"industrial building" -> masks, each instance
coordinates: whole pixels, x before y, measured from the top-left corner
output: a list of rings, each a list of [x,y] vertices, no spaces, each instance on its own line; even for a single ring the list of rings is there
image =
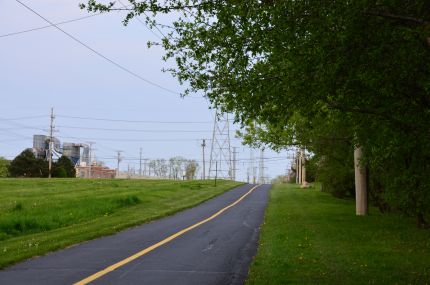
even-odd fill
[[[62,146],[59,139],[52,137],[53,144],[52,149],[53,157],[58,157],[65,156],[69,158],[75,166],[77,177],[88,178],[114,178],[116,171],[102,166],[99,164],[92,161],[91,156],[90,144],[64,142]],[[36,158],[48,159],[49,153],[49,145],[50,137],[46,135],[33,135],[33,152]]]
[[[83,164],[88,165],[90,164],[89,149],[89,145],[80,143],[72,143],[66,142],[61,146],[61,141],[53,136],[53,155],[59,157],[63,155],[67,157],[72,161],[75,166]],[[37,158],[47,159],[49,150],[49,136],[43,135],[33,135],[33,152]]]

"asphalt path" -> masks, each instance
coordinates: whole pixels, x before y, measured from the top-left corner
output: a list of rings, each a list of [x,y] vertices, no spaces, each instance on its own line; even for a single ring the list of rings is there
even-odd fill
[[[140,257],[130,261],[112,271],[93,280],[90,284],[242,284],[246,278],[251,261],[256,252],[260,225],[262,223],[267,202],[270,185],[261,185],[240,201],[214,218],[186,232]],[[74,284],[155,244],[193,225],[202,221],[235,202],[255,186],[247,183],[195,207],[165,218],[155,221],[109,236],[90,241],[17,264],[0,271],[0,284]]]

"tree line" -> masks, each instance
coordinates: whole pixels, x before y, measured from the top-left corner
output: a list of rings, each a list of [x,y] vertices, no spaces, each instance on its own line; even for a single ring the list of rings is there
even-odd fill
[[[241,134],[247,143],[254,146],[266,145],[278,150],[293,146],[304,148],[314,154],[310,162],[325,190],[337,196],[354,196],[354,173],[353,150],[360,146],[364,156],[361,162],[369,174],[370,200],[382,211],[400,211],[417,219],[418,226],[426,226],[430,220],[430,16],[430,2],[426,0],[407,1],[401,0],[311,1],[286,0],[282,1],[266,0],[234,1],[170,0],[162,1],[147,0],[139,2],[129,0],[131,7],[124,19],[125,25],[135,17],[144,14],[149,27],[157,27],[157,14],[171,14],[173,23],[162,27],[172,29],[160,43],[166,51],[164,59],[174,59],[176,67],[168,70],[181,82],[186,82],[189,87],[183,95],[198,91],[203,92],[220,111],[235,113],[235,119],[245,130]],[[91,0],[81,7],[91,12],[116,10],[113,3],[106,5]]]
[[[11,161],[5,159],[0,157],[0,177],[48,177],[49,171],[48,161],[41,158],[36,158],[32,150],[27,148]],[[146,175],[161,178],[166,178],[180,180],[184,179],[191,180],[196,179],[197,173],[199,169],[199,164],[194,160],[190,160],[180,156],[176,156],[169,159],[160,159],[148,160]],[[65,156],[61,156],[58,160],[53,162],[52,169],[52,177],[76,177],[76,170],[71,160]]]
[[[0,177],[33,177],[31,178],[40,177],[48,177],[49,173],[49,167],[48,162],[44,159],[40,158],[36,158],[32,150],[30,149],[26,149],[17,156],[11,161],[8,161],[4,158],[0,158]],[[67,157],[61,156],[58,160],[53,162],[52,167],[52,177],[76,177],[76,173],[75,168],[71,160]]]
[[[183,179],[192,180],[197,178],[197,173],[199,169],[199,164],[194,160],[190,160],[180,156],[176,156],[169,159],[159,159],[149,160],[147,167],[148,168],[145,174],[149,176],[153,176],[161,178],[167,178],[172,179],[179,180]]]

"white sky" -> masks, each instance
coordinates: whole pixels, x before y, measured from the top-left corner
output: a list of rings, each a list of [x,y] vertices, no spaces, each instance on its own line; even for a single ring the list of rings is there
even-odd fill
[[[213,123],[213,112],[209,110],[207,101],[200,95],[183,99],[176,95],[146,83],[121,70],[77,43],[53,27],[11,36],[1,36],[11,33],[48,25],[43,20],[13,0],[0,0],[0,155],[11,159],[25,149],[32,146],[32,134],[45,134],[49,124],[49,113],[52,106],[57,117],[55,121],[58,130],[56,134],[62,142],[80,142],[93,141],[97,157],[111,167],[115,167],[115,150],[122,150],[125,159],[121,164],[122,170],[130,166],[138,169],[139,148],[143,147],[144,158],[168,158],[179,155],[191,159],[201,160],[201,138],[211,139]],[[62,25],[60,27],[94,49],[143,77],[166,88],[180,92],[184,88],[168,73],[162,73],[161,68],[170,66],[161,60],[164,51],[160,47],[147,48],[146,42],[159,40],[141,23],[134,20],[126,27],[122,26],[123,13],[113,12]],[[21,0],[27,5],[54,23],[70,20],[88,15],[86,11],[80,10],[78,4],[83,1],[69,0],[43,0],[37,1]],[[286,159],[286,152],[278,153],[267,150],[264,156],[268,158],[265,163],[267,176],[273,177],[284,172],[290,161]],[[238,147],[238,178],[244,181],[251,151],[237,139],[232,138],[232,146]],[[132,123],[84,120],[61,117],[62,116],[108,118],[112,119],[146,121],[201,122],[197,124]],[[148,130],[144,131],[123,131],[78,129],[90,128]],[[42,116],[29,119],[7,120],[32,116]],[[206,152],[208,161],[210,152],[210,140]],[[255,150],[255,158],[259,157],[259,151]],[[232,132],[238,127],[231,126]]]

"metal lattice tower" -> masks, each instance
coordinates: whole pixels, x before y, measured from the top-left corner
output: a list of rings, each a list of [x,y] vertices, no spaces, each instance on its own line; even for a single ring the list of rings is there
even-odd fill
[[[218,111],[215,116],[214,121],[213,134],[211,144],[211,149],[209,167],[209,171],[208,176],[211,178],[217,177],[227,179],[233,179],[233,172],[232,153],[231,149],[230,138],[229,121],[228,114],[218,114]]]
[[[264,155],[264,149],[263,147],[260,151],[259,166],[259,184],[263,184],[266,183],[265,171],[264,160],[265,160]]]

